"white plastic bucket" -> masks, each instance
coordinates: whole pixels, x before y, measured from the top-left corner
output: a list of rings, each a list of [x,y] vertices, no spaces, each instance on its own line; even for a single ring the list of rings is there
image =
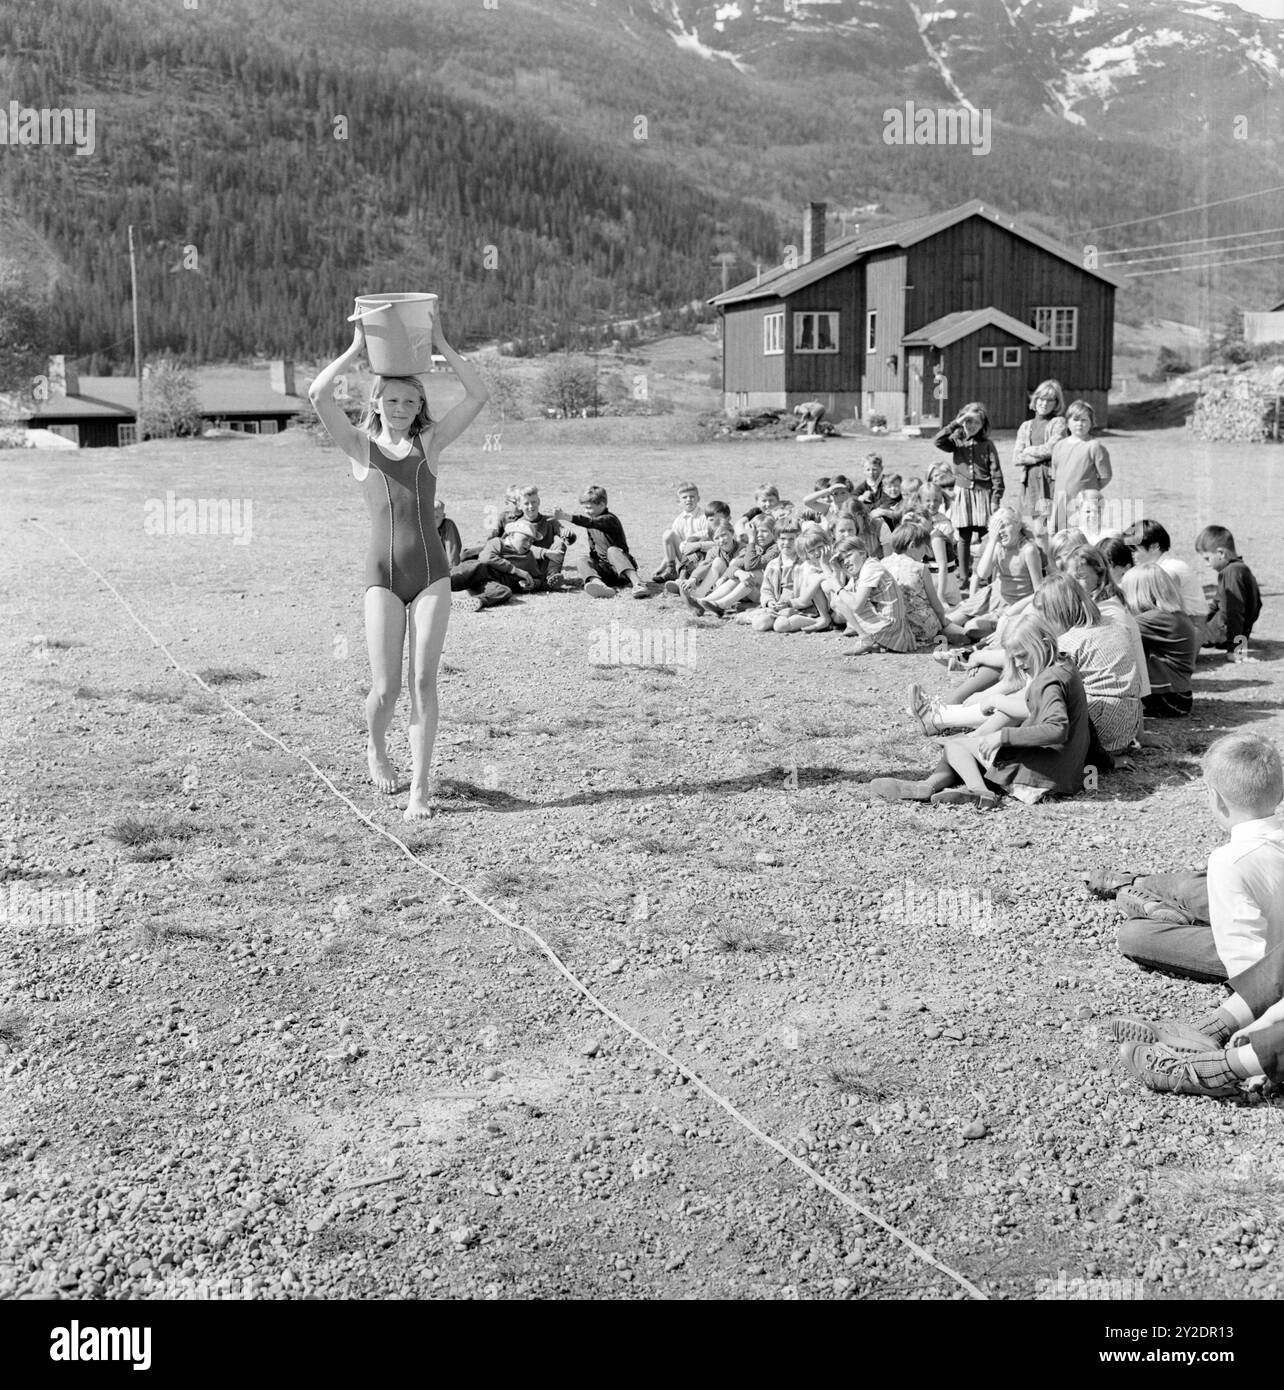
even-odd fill
[[[367,353],[373,373],[382,376],[416,376],[431,370],[433,363],[433,330],[439,298],[434,294],[414,293],[389,293],[357,297],[355,313],[348,318],[350,322],[361,320],[365,334]]]

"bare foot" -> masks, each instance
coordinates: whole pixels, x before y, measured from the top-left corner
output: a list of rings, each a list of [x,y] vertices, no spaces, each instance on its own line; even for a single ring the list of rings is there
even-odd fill
[[[434,811],[431,800],[431,794],[429,788],[418,788],[412,785],[409,801],[404,813],[405,820],[425,819],[433,817]]]
[[[367,757],[371,780],[378,790],[386,794],[395,793],[397,786],[397,773],[387,754],[386,749],[377,748],[372,738],[368,743]]]

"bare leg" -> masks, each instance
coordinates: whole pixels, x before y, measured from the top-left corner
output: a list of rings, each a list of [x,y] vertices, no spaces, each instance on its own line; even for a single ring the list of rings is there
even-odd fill
[[[371,672],[371,687],[366,700],[366,714],[368,729],[368,764],[372,782],[382,793],[394,793],[397,787],[397,773],[388,755],[386,737],[401,687],[402,673],[402,654],[407,622],[405,605],[388,589],[372,586],[366,590],[364,602],[366,634]]]
[[[991,789],[985,785],[980,765],[975,752],[975,738],[968,736],[946,739],[943,746],[944,756],[950,766],[961,778],[968,790],[988,798],[994,795]]]
[[[437,686],[438,666],[444,645],[450,610],[449,579],[441,579],[419,594],[409,606],[410,657],[409,662],[409,683],[411,706],[410,735],[412,774],[410,798],[405,814],[406,820],[430,816],[430,773],[439,713]]]
[[[962,704],[971,697],[995,686],[1001,678],[1001,670],[986,666],[981,666],[973,669],[973,673],[950,693],[947,702],[951,704]]]

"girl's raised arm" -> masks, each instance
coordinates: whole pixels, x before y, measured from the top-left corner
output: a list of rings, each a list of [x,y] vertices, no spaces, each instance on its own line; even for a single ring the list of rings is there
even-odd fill
[[[355,328],[353,341],[346,352],[322,369],[310,384],[308,392],[309,399],[330,436],[351,462],[360,465],[368,465],[368,452],[363,434],[348,418],[333,398],[333,384],[339,374],[354,365],[364,346],[364,332],[359,321]]]
[[[995,554],[998,543],[998,530],[991,530],[987,536],[984,549],[975,569],[976,578],[981,582],[985,582],[990,578],[995,562]]]
[[[434,451],[440,451],[454,441],[473,421],[489,399],[490,393],[478,371],[449,345],[444,336],[439,314],[433,325],[433,342],[464,386],[466,393],[465,399],[451,408],[433,428],[431,437]]]

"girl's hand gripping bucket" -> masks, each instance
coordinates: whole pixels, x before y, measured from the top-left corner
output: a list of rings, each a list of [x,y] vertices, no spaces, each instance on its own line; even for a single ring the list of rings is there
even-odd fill
[[[360,319],[364,329],[367,353],[373,372],[381,376],[416,376],[431,371],[433,354],[433,333],[438,300],[436,295],[419,293],[391,293],[357,297],[355,313],[348,318],[350,322]]]

